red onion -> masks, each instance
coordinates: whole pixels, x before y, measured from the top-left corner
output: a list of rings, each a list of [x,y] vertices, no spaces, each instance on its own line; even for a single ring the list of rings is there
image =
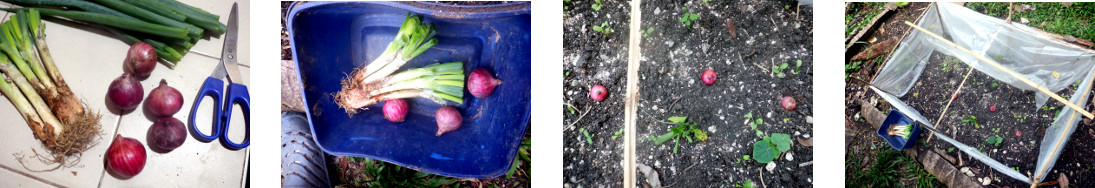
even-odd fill
[[[789,96],[784,96],[781,100],[781,107],[787,110],[792,111],[795,109],[796,105],[797,104],[795,99],[793,97]]]
[[[993,105],[989,108],[990,112],[995,112],[996,111],[996,107],[997,106]]]
[[[714,84],[715,81],[717,77],[715,72],[712,70],[706,70],[701,77],[704,84],[710,85]]]
[[[445,133],[453,131],[457,129],[461,126],[462,120],[461,114],[454,108],[449,106],[445,106],[437,110],[436,114],[435,114],[438,127],[437,137]]]
[[[603,101],[607,96],[607,90],[604,86],[600,85],[596,85],[591,88],[589,96],[596,101]]]
[[[144,92],[140,82],[135,79],[128,73],[124,73],[123,75],[115,79],[110,85],[107,92],[108,101],[123,111],[134,110],[144,97]]]
[[[117,135],[108,150],[106,156],[106,161],[109,168],[123,179],[128,179],[140,173],[145,165],[146,161],[146,155],[144,146],[136,139],[124,137]]]
[[[467,81],[467,87],[470,93],[474,96],[478,98],[485,98],[492,94],[495,86],[502,84],[502,81],[494,78],[489,71],[484,68],[478,68],[471,72]]]
[[[178,119],[171,117],[157,119],[149,129],[149,134],[148,134],[151,145],[155,146],[158,148],[170,151],[182,145],[186,141],[187,131],[183,123]]]
[[[383,112],[385,119],[386,119],[392,122],[403,122],[408,113],[408,105],[405,100],[401,99],[390,100],[386,101],[383,107]]]
[[[166,80],[161,80],[160,85],[151,91],[145,101],[144,107],[148,109],[151,113],[157,117],[170,117],[181,109],[183,101],[183,99],[180,92],[174,88],[167,85]]]
[[[141,79],[149,77],[152,71],[155,69],[157,60],[157,54],[152,46],[143,42],[138,42],[129,49],[124,63],[124,67],[127,72],[133,74]]]

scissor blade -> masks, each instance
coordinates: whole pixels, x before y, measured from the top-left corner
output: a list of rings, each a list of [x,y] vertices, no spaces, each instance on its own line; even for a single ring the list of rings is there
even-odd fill
[[[224,36],[224,42],[221,60],[221,65],[226,71],[229,82],[238,84],[243,81],[238,69],[237,58],[236,54],[237,50],[238,30],[238,7],[237,3],[233,3],[233,4],[228,21],[227,30]]]

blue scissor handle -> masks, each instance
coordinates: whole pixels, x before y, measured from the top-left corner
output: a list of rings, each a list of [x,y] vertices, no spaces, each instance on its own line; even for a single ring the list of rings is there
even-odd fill
[[[220,136],[221,141],[230,149],[241,149],[249,146],[249,95],[247,87],[243,85],[232,83],[230,83],[228,89],[228,94],[225,99],[227,100],[225,104],[223,115],[223,124]],[[228,138],[228,131],[233,107],[236,103],[240,104],[245,120],[246,131],[244,141],[241,143],[235,143]]]
[[[200,89],[198,94],[195,99],[191,111],[189,121],[189,128],[198,140],[205,142],[211,141],[217,138],[221,134],[221,130],[224,129],[221,120],[223,116],[220,104],[222,104],[223,88],[223,81],[213,77],[208,77]],[[196,112],[202,100],[206,96],[212,96],[215,101],[214,106],[212,125],[212,135],[203,134],[198,128],[194,120],[196,116]]]

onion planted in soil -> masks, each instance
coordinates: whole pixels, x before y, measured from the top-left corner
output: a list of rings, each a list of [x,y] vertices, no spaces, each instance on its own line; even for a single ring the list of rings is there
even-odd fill
[[[435,115],[438,128],[437,137],[445,133],[453,131],[461,127],[462,119],[461,115],[458,110],[450,106],[446,106],[438,109]]]
[[[478,98],[485,98],[491,95],[495,87],[496,86],[502,84],[502,81],[494,78],[489,71],[484,68],[478,68],[471,72],[467,81],[467,87],[470,93],[474,96]]]
[[[716,73],[712,70],[706,70],[702,75],[701,77],[704,84],[711,85],[715,83],[717,77]]]
[[[185,142],[187,135],[187,131],[183,123],[178,119],[171,117],[164,117],[155,121],[149,129],[149,141],[158,148],[170,151],[179,147]]]
[[[155,69],[157,61],[157,57],[155,49],[150,44],[143,42],[139,42],[132,45],[128,51],[127,55],[124,62],[124,67],[127,72],[135,76],[143,79],[149,77],[152,71]]]
[[[793,111],[795,108],[797,103],[796,101],[793,97],[789,96],[784,96],[781,100],[780,102],[783,109],[784,108],[786,110]]]
[[[117,135],[107,152],[106,157],[107,166],[122,179],[128,179],[140,173],[145,165],[146,161],[146,154],[144,146],[136,139],[124,137]]]
[[[403,99],[394,99],[386,101],[383,107],[383,112],[385,119],[386,119],[392,122],[403,122],[407,116],[409,108],[407,102]]]
[[[141,83],[134,78],[128,73],[124,73],[123,75],[115,79],[109,86],[107,94],[109,100],[108,101],[123,111],[134,110],[144,97],[144,92]]]
[[[145,101],[144,107],[148,109],[151,113],[157,117],[170,117],[180,110],[184,101],[179,91],[172,87],[168,86],[166,80],[161,80],[160,85],[151,91]]]
[[[607,96],[607,90],[604,86],[600,85],[596,85],[591,88],[590,93],[590,98],[596,101],[603,101]]]

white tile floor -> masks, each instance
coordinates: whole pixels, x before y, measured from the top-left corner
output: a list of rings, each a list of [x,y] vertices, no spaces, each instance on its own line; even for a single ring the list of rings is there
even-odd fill
[[[50,187],[54,186],[87,187],[94,185],[105,187],[164,187],[174,185],[201,187],[240,187],[244,181],[248,149],[228,150],[217,140],[210,142],[201,142],[190,136],[181,147],[167,153],[159,153],[149,150],[145,168],[140,174],[130,179],[123,180],[104,172],[104,154],[115,133],[138,139],[148,147],[145,135],[152,122],[140,109],[120,115],[106,108],[105,93],[110,82],[122,74],[122,64],[128,45],[98,30],[75,24],[46,21],[47,42],[63,76],[76,94],[94,110],[104,114],[101,123],[104,135],[97,145],[86,151],[76,166],[49,172],[31,172],[48,167],[34,160],[28,163],[29,171],[17,161],[13,154],[30,154],[33,150],[44,151],[40,141],[34,138],[23,120],[7,100],[0,101],[0,124],[7,125],[5,131],[0,132],[0,187]],[[161,79],[167,80],[168,84],[181,92],[185,101],[183,108],[173,116],[188,125],[189,113],[198,89],[217,64],[217,59],[196,54],[202,53],[219,58],[223,42],[222,38],[210,38],[195,45],[191,53],[183,58],[174,70],[159,64],[151,77],[141,82],[146,93],[156,87]],[[239,63],[246,66],[241,68],[244,84],[249,84],[249,29],[249,1],[239,2],[240,29],[238,49]],[[226,23],[232,2],[216,0],[180,0],[221,16],[221,22]],[[236,110],[229,134],[234,141],[243,141],[245,131],[240,110]],[[205,99],[197,116],[199,125],[209,125],[213,102]],[[203,132],[209,133],[209,126],[199,126]]]

